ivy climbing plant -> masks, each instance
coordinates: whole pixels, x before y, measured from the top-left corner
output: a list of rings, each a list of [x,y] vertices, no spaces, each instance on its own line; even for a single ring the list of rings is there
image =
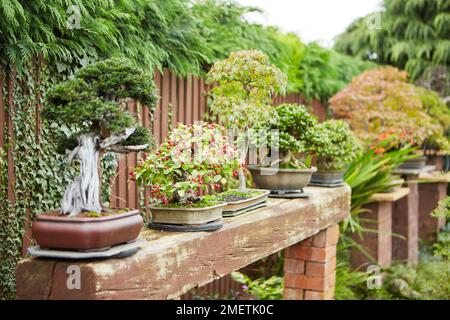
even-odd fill
[[[56,78],[45,65],[30,66],[20,77],[15,78],[12,94],[14,105],[10,106],[5,98],[3,102],[11,119],[14,141],[7,134],[4,149],[0,149],[0,226],[0,291],[0,299],[13,299],[15,295],[15,271],[17,262],[21,258],[22,242],[27,221],[32,222],[36,214],[58,208],[66,185],[73,180],[79,169],[76,164],[69,166],[67,158],[58,152],[58,138],[71,137],[76,129],[65,126],[61,127],[53,122],[41,123],[36,121],[37,106],[42,104],[42,94],[51,84],[51,80]],[[110,183],[115,174],[117,164],[116,157],[112,154],[106,154],[102,161],[103,176],[102,191],[103,201],[108,201],[111,192]],[[14,188],[15,199],[13,203],[8,200],[7,187],[8,176],[7,155],[8,147],[14,160],[14,173],[15,177]],[[3,90],[3,97],[7,97],[9,93],[6,86]]]

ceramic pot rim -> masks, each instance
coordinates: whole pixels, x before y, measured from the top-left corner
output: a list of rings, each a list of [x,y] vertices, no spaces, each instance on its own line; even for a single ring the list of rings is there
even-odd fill
[[[56,216],[51,216],[43,214],[40,214],[36,216],[37,221],[48,221],[68,223],[83,223],[100,222],[113,220],[120,219],[140,213],[138,209],[134,209],[123,213],[115,214],[103,217],[78,217]]]
[[[179,207],[175,208],[171,207],[153,206],[150,206],[149,209],[151,210],[178,211],[192,212],[205,211],[218,208],[224,207],[228,204],[225,202],[213,206],[209,206],[200,208],[187,208]]]
[[[252,170],[256,170],[260,171],[264,170],[265,171],[277,171],[285,173],[313,173],[317,171],[317,168],[313,166],[311,168],[305,169],[294,169],[276,168],[270,167],[252,166],[248,166],[248,169]]]

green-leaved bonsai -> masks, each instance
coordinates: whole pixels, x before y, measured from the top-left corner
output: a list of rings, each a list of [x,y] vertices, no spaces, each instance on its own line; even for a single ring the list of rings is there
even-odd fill
[[[272,128],[278,130],[279,138],[280,167],[292,169],[306,169],[311,167],[315,147],[325,145],[324,136],[319,134],[318,127],[318,122],[316,118],[310,114],[305,106],[296,104],[282,104],[276,108],[279,121]]]
[[[346,166],[353,161],[359,148],[358,142],[348,124],[341,120],[328,120],[317,125],[318,132],[321,136],[320,143],[313,148],[316,156],[317,166],[319,171],[341,171],[345,170]]]
[[[231,53],[229,57],[215,63],[206,76],[206,83],[216,85],[209,91],[210,102],[209,106],[211,113],[220,124],[227,129],[232,129],[246,132],[249,130],[268,126],[277,122],[277,116],[272,101],[275,93],[284,93],[287,83],[287,76],[279,69],[270,63],[267,55],[257,50],[241,51]],[[241,162],[245,159],[247,149],[249,144],[247,137],[241,137],[244,141],[241,146]],[[245,191],[245,177],[242,168],[239,171],[239,191]]]
[[[90,65],[79,70],[73,78],[56,85],[46,93],[42,115],[45,119],[76,128],[78,133],[75,138],[65,142],[64,147],[70,161],[77,159],[80,164],[80,174],[67,188],[61,203],[61,212],[66,215],[75,216],[84,211],[93,212],[99,212],[103,210],[100,198],[101,165],[99,161],[106,151],[125,153],[147,149],[150,138],[150,133],[139,125],[132,113],[128,111],[128,103],[133,100],[152,110],[159,97],[151,74],[146,73],[135,66],[129,60],[121,58],[113,58]]]

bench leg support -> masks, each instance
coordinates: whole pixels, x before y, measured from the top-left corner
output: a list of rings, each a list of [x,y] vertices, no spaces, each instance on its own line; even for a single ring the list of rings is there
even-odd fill
[[[289,300],[330,300],[334,298],[336,258],[336,245],[339,239],[339,228],[337,224],[321,231],[315,235],[296,244],[290,247],[285,250],[284,274],[284,299]]]

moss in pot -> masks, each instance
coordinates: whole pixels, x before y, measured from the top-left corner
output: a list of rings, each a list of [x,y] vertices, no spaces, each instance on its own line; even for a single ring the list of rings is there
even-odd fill
[[[266,188],[278,193],[300,193],[309,182],[312,174],[317,168],[312,166],[312,158],[314,151],[314,146],[320,144],[322,137],[318,134],[317,127],[317,119],[308,113],[307,109],[304,105],[290,104],[284,104],[277,107],[278,122],[271,127],[277,130],[270,133],[267,138],[270,142],[273,139],[278,139],[278,143],[279,158],[276,163],[272,163],[270,167],[260,166],[249,166],[254,178],[256,185],[261,188]]]
[[[357,153],[360,148],[359,143],[350,129],[347,123],[341,120],[328,120],[317,125],[318,134],[322,137],[317,145],[314,146],[315,157],[318,171],[312,174],[311,184],[315,185],[332,187],[341,185],[344,180],[343,178],[346,167],[355,159]]]
[[[206,82],[214,85],[209,94],[209,109],[213,118],[219,122],[224,128],[238,134],[237,138],[233,138],[233,143],[239,147],[241,160],[244,164],[249,146],[252,142],[252,130],[257,128],[261,129],[275,123],[276,117],[275,107],[271,104],[276,93],[284,93],[287,83],[287,76],[278,68],[270,63],[267,55],[257,50],[241,51],[231,53],[229,57],[215,63],[206,76]],[[244,170],[242,166],[238,172],[239,186],[237,190],[228,190],[226,196],[228,204],[224,211],[227,215],[235,215],[254,208],[259,204],[266,201],[269,193],[267,190],[261,190],[247,189]],[[234,192],[234,196],[230,195]]]
[[[82,68],[75,74],[74,78],[56,85],[46,93],[42,115],[44,120],[50,120],[62,125],[71,126],[79,130],[75,136],[60,141],[60,150],[66,153],[70,162],[77,160],[80,164],[80,175],[67,187],[62,200],[60,209],[52,212],[39,214],[31,227],[38,245],[42,248],[73,250],[97,250],[135,240],[141,229],[143,221],[138,210],[109,209],[101,201],[101,158],[107,152],[129,153],[147,149],[150,142],[149,132],[144,128],[140,127],[134,117],[128,110],[127,101],[131,99],[152,107],[158,99],[157,90],[154,84],[152,75],[148,74],[137,68],[127,59],[113,58]]]
[[[222,212],[226,203],[212,195],[202,196],[201,193],[208,191],[209,187],[219,187],[224,176],[234,173],[240,168],[239,155],[236,149],[222,133],[220,126],[203,122],[190,125],[178,124],[161,144],[157,150],[146,155],[146,159],[137,166],[131,174],[139,185],[150,188],[151,194],[151,216],[150,228],[178,231],[215,230],[221,227]]]

